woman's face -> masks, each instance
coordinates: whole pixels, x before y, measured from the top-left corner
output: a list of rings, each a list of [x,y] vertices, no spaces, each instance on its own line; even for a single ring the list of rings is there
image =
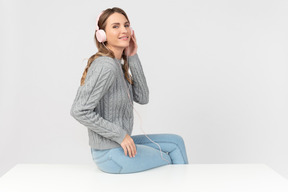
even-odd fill
[[[106,36],[107,40],[107,44],[111,47],[111,46],[117,49],[123,49],[129,46],[130,38],[131,40],[131,35],[130,24],[124,15],[116,12],[109,16],[107,20],[107,24],[105,28]]]

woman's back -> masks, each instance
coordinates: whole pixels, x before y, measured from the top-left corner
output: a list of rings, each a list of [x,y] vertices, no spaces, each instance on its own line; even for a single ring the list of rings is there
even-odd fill
[[[73,117],[88,128],[89,144],[93,149],[107,149],[119,147],[126,134],[132,135],[133,123],[134,119],[133,114],[133,100],[141,104],[148,103],[149,97],[149,91],[140,61],[137,54],[128,58],[135,86],[128,86],[129,82],[125,78],[119,62],[121,61],[114,58],[103,56],[99,57],[94,60],[89,68],[85,81],[85,84],[79,87],[70,112]],[[127,93],[127,87],[129,88],[130,99]]]

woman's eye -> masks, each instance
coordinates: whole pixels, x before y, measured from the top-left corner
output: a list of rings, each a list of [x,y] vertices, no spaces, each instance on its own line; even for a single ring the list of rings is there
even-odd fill
[[[125,27],[129,27],[129,24],[128,24],[126,25],[125,26]],[[113,26],[113,28],[119,27],[117,26]]]

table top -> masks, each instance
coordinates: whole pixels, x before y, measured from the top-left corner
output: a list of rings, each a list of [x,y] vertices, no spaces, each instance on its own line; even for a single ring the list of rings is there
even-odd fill
[[[265,164],[203,164],[169,165],[164,166],[137,173],[127,174],[111,174],[100,171],[94,163],[89,164],[18,164],[0,178],[0,192],[14,192],[18,191],[25,192],[47,192],[55,192],[59,191],[63,192],[67,191],[71,192],[75,191],[92,192],[103,190],[108,191],[123,191],[127,192],[132,191],[157,191],[174,190],[178,192],[188,191],[207,192],[241,192],[269,192],[288,192],[288,180],[276,172]]]

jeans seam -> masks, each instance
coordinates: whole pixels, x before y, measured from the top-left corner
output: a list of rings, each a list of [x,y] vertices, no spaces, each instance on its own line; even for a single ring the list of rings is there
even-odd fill
[[[104,154],[102,154],[96,158],[94,159],[99,159],[100,158],[107,154],[109,151],[105,152]],[[93,160],[94,158],[93,154],[92,152]]]
[[[119,165],[112,157],[108,157],[106,160],[102,160],[102,161],[95,163],[99,166],[101,166],[101,164],[106,162],[111,161],[116,164],[119,168],[120,170],[117,172],[111,172],[114,173],[121,173],[123,169],[123,166]]]
[[[183,153],[181,149],[177,143],[171,142],[158,142],[154,141],[154,142],[159,143],[169,143],[167,144],[171,143],[176,145],[180,150],[181,155],[185,163],[185,157],[184,159]],[[139,142],[140,146],[142,144],[146,144],[151,143],[153,142],[143,142],[140,144]],[[136,144],[136,143],[135,142],[135,144]],[[161,149],[161,151],[162,151],[162,150]],[[174,150],[173,149],[173,151],[174,151]]]
[[[122,173],[121,172],[123,169],[123,167],[117,163],[113,158],[112,160],[112,156],[109,160],[113,161],[114,163],[118,165],[120,169],[118,173]]]

